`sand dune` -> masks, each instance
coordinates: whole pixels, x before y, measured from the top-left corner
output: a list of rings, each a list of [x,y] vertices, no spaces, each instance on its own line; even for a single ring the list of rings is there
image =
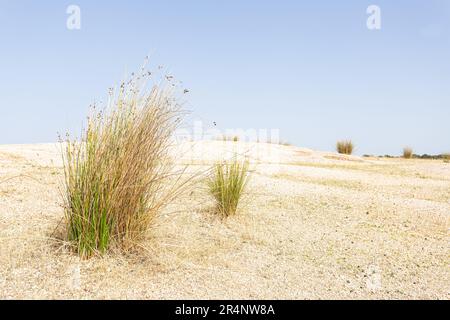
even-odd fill
[[[63,216],[59,187],[62,176],[60,146],[55,144],[17,145],[0,146],[0,298],[51,299],[55,298],[170,299],[297,299],[402,298],[449,299],[450,273],[448,266],[448,248],[450,215],[450,164],[439,160],[415,160],[364,158],[340,155],[290,146],[237,142],[208,141],[183,143],[173,149],[173,159],[181,164],[191,164],[198,168],[207,167],[217,160],[238,155],[252,160],[252,174],[249,196],[236,216],[223,221],[211,214],[212,202],[201,184],[177,200],[157,221],[143,249],[130,255],[111,254],[105,257],[81,261],[57,240],[51,240]]]

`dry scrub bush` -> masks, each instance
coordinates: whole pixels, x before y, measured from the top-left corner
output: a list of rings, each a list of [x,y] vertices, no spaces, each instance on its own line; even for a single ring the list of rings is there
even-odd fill
[[[407,159],[411,159],[413,156],[413,152],[412,148],[408,147],[405,147],[403,150],[403,158]]]
[[[208,179],[208,183],[209,191],[215,200],[217,213],[225,217],[236,214],[237,209],[240,201],[245,192],[249,177],[249,161],[239,161],[235,159],[229,162],[218,163],[214,165],[211,176]]]
[[[342,141],[338,141],[336,145],[337,152],[341,154],[345,154],[350,155],[352,154],[354,149],[354,145],[351,140],[344,140]]]
[[[65,176],[63,193],[64,197],[67,237],[74,245],[76,252],[84,258],[103,253],[112,247],[126,250],[132,248],[141,241],[156,215],[166,206],[181,189],[180,174],[173,171],[174,167],[168,156],[174,132],[180,123],[183,114],[172,87],[167,84],[149,85],[148,77],[144,75],[134,76],[128,81],[122,83],[119,90],[110,91],[109,102],[104,112],[93,109],[92,115],[88,119],[87,127],[80,140],[72,140],[67,136],[63,158]]]

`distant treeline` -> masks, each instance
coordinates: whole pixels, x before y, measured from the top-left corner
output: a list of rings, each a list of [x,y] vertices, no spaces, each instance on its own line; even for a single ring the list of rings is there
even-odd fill
[[[414,153],[413,158],[424,159],[435,159],[437,160],[442,159],[446,159],[444,160],[450,159],[450,156],[448,154],[434,155],[430,155],[426,154],[420,155],[415,154]]]
[[[413,153],[412,158],[421,159],[441,160],[450,160],[450,154],[431,155],[427,154],[417,155],[419,154],[414,154]],[[374,157],[393,158],[402,158],[402,156],[397,156],[387,155],[379,156],[369,155],[365,154],[367,155],[363,155],[363,157]]]

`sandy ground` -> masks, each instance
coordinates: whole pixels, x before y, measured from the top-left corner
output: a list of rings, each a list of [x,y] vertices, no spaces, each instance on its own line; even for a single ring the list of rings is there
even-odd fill
[[[450,286],[449,250],[450,196],[450,164],[442,161],[360,158],[285,146],[214,141],[209,142],[185,143],[175,151],[177,162],[204,169],[218,158],[228,157],[236,152],[252,159],[252,176],[248,196],[238,215],[224,221],[211,214],[212,201],[200,184],[180,198],[160,216],[141,252],[125,255],[115,254],[82,262],[57,240],[52,240],[52,234],[63,217],[59,187],[62,171],[58,145],[53,144],[0,146],[0,299],[212,299],[379,299],[448,299]]]

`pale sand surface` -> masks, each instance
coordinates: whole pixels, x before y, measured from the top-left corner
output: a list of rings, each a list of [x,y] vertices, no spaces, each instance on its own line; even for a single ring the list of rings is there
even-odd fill
[[[363,158],[309,150],[290,146],[212,141],[187,143],[173,150],[179,164],[194,164],[193,168],[206,168],[217,159],[231,157],[236,152],[252,160],[252,175],[248,197],[237,216],[222,221],[211,213],[212,202],[202,185],[198,185],[166,210],[150,233],[144,250],[128,255],[115,254],[82,262],[65,247],[49,238],[63,216],[59,186],[62,175],[60,146],[52,144],[0,146],[0,298],[52,299],[56,298],[83,299],[311,299],[391,298],[400,299],[448,299],[450,286],[449,251],[450,197],[450,164],[443,161]]]

